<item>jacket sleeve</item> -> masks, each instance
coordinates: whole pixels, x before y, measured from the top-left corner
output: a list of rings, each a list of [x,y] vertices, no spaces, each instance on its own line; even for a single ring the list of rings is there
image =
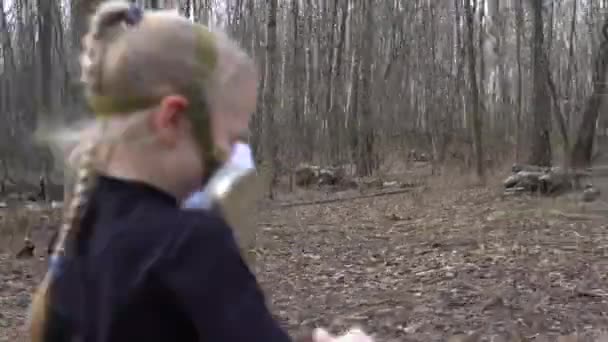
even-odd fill
[[[161,277],[172,292],[179,305],[192,319],[202,340],[208,341],[239,342],[245,341],[254,342],[289,342],[290,338],[270,313],[266,305],[264,296],[255,278],[243,260],[241,256],[232,232],[222,220],[206,216],[205,222],[200,226],[190,228],[180,233],[173,244],[166,263],[162,269]]]

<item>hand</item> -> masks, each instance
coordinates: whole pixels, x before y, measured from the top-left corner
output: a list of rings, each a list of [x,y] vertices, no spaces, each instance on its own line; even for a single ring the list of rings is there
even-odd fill
[[[350,330],[345,334],[341,336],[337,336],[331,335],[327,330],[320,328],[314,330],[312,338],[313,342],[374,342],[374,339],[370,336],[366,334],[359,328],[354,328]]]

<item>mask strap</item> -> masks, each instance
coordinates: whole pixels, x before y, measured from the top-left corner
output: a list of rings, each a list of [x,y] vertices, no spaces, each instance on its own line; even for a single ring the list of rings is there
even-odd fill
[[[202,100],[194,100],[186,111],[186,114],[194,126],[194,133],[198,142],[205,168],[203,176],[203,184],[206,184],[210,178],[219,168],[225,160],[225,156],[218,151],[214,144],[211,129],[211,122],[209,108],[206,102]],[[200,99],[200,96],[191,96],[190,99]]]
[[[218,170],[225,161],[227,156],[217,149],[213,141],[211,125],[211,109],[205,99],[201,97],[200,91],[204,89],[203,84],[199,84],[191,90],[189,98],[193,101],[187,113],[195,129],[205,167],[203,178],[203,184],[207,183],[212,175]],[[210,78],[215,68],[217,67],[218,57],[215,38],[207,28],[200,27],[197,31],[198,38],[198,42],[196,50],[196,57],[204,68],[202,69],[201,82]]]

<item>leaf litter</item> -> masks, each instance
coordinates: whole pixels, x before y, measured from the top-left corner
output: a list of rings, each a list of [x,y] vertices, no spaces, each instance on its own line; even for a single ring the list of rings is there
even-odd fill
[[[608,220],[606,216],[564,211],[550,200],[531,197],[504,198],[487,188],[454,189],[451,193],[430,191],[418,196],[408,193],[387,197],[378,197],[344,203],[277,209],[265,213],[263,222],[282,222],[268,227],[258,238],[262,256],[258,272],[259,278],[272,300],[274,310],[289,329],[295,333],[322,325],[338,331],[353,325],[361,325],[373,332],[379,341],[550,340],[597,340],[608,326]]]
[[[269,304],[276,316],[293,335],[300,335],[320,325],[337,332],[359,324],[381,341],[586,341],[606,339],[608,321],[608,217],[574,210],[549,200],[531,197],[505,198],[490,189],[477,187],[461,187],[442,191],[408,192],[386,196],[374,196],[346,202],[332,201],[302,206],[273,206],[262,211],[259,221],[257,276],[269,299]],[[45,262],[37,259],[15,260],[14,253],[6,249],[0,250],[0,341],[24,341],[23,327],[31,293],[42,276]],[[38,244],[43,245],[45,234],[40,234]]]

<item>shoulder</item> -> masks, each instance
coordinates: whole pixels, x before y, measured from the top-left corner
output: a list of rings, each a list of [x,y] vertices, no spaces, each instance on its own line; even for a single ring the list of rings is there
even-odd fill
[[[131,236],[140,243],[146,245],[163,245],[169,248],[176,248],[189,241],[195,240],[209,244],[213,244],[219,241],[229,239],[233,234],[232,230],[221,216],[209,210],[201,210],[177,208],[145,208],[134,213],[127,218],[123,216],[120,223],[115,222],[118,228],[113,230],[119,234],[116,238]]]
[[[192,267],[193,263],[198,262],[198,267],[203,268],[218,256],[238,252],[232,230],[221,217],[211,212],[203,210],[187,210],[179,208],[148,208],[130,214],[126,217],[118,218],[104,224],[96,229],[98,234],[94,242],[97,252],[93,251],[97,261],[113,260],[112,265],[120,264],[119,268],[114,267],[114,272],[124,272],[131,273],[135,270],[144,271],[165,270],[169,268],[175,268],[180,264],[180,268]]]
[[[171,263],[176,262],[183,263],[189,258],[197,258],[201,263],[205,260],[215,260],[219,257],[234,254],[239,254],[237,244],[232,230],[221,216],[206,210],[191,210],[177,209],[173,216],[173,224],[168,227],[164,227],[169,230],[164,234],[166,239],[166,246],[163,256],[164,261]]]
[[[236,283],[249,287],[256,284],[255,278],[243,259],[232,231],[222,218],[210,212],[182,210],[176,220],[176,224],[171,235],[171,240],[166,244],[162,254],[155,266],[153,272],[161,281],[178,295],[192,301],[211,300],[207,296],[211,293],[217,295]]]

